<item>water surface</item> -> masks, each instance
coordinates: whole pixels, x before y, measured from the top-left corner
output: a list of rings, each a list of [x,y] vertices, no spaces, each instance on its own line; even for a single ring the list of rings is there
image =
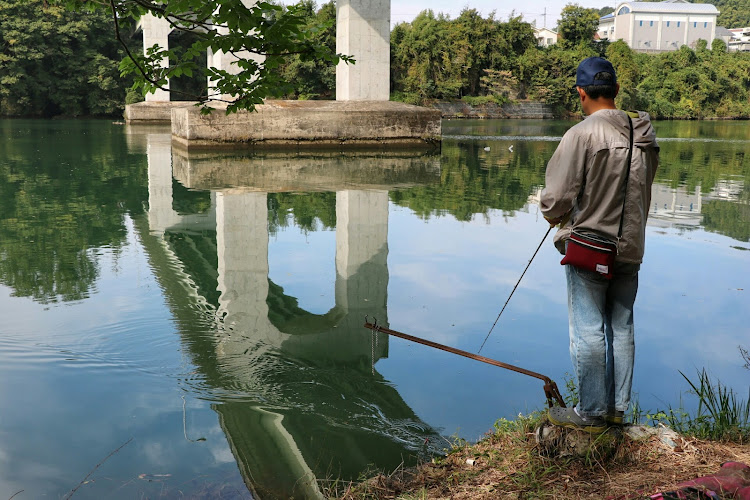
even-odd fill
[[[13,121],[0,121],[0,383],[0,496],[23,498],[65,497],[76,486],[75,498],[299,498],[319,496],[318,479],[355,478],[372,467],[391,469],[440,452],[455,436],[475,441],[498,420],[544,407],[542,384],[537,380],[364,329],[365,314],[394,329],[476,353],[547,227],[536,205],[546,163],[570,122],[520,120],[443,122],[446,139],[439,155],[188,154],[172,149],[168,128],[119,126],[106,121]],[[702,367],[745,397],[750,380],[737,346],[750,346],[750,130],[745,122],[656,122],[663,158],[654,189],[636,316],[637,355],[634,390],[640,406],[653,410],[692,403],[680,371],[691,377]],[[564,273],[550,239],[543,245],[481,354],[546,374],[563,386],[570,369]]]

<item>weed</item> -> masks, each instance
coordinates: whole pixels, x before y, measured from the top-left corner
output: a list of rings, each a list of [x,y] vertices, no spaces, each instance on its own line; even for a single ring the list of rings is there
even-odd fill
[[[744,401],[740,400],[731,389],[722,384],[717,380],[715,385],[710,379],[704,368],[698,375],[698,384],[694,383],[686,376],[680,372],[692,388],[691,392],[699,398],[699,403],[696,417],[690,420],[689,432],[699,437],[720,440],[750,440],[750,398]]]
[[[576,406],[579,401],[579,394],[577,386],[576,381],[571,374],[566,372],[564,376],[565,388],[565,394],[562,396],[567,406],[572,407]]]
[[[677,409],[672,408],[651,412],[644,412],[636,402],[631,412],[632,423],[653,425],[664,423],[679,433],[703,439],[730,441],[742,443],[750,440],[750,397],[743,401],[729,388],[718,381],[712,381],[704,369],[698,372],[698,379],[694,383],[683,372],[679,372],[691,387],[689,393],[698,397],[698,406],[694,416],[685,410],[681,399]]]

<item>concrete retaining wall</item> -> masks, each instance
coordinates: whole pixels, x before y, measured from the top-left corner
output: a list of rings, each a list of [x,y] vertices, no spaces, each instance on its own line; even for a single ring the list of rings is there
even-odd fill
[[[540,102],[528,101],[524,101],[513,103],[508,103],[502,106],[492,103],[485,104],[477,106],[472,106],[460,101],[455,102],[441,102],[431,105],[436,109],[440,110],[443,118],[506,119],[550,119],[555,117],[552,108]]]

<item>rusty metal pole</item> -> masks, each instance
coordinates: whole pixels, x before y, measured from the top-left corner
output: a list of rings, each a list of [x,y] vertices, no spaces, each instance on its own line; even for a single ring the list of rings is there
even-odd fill
[[[376,319],[375,323],[370,323],[366,316],[364,327],[372,330],[376,332],[382,332],[397,337],[465,357],[488,364],[513,371],[542,380],[544,383],[544,391],[549,407],[553,407],[553,402],[557,402],[558,405],[565,408],[566,406],[555,382],[547,376],[523,368],[508,364],[489,358],[458,349],[431,341],[379,326]]]

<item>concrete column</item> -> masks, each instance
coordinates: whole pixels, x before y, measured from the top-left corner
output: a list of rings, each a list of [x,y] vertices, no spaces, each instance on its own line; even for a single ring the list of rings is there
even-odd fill
[[[141,17],[140,21],[143,34],[144,56],[148,49],[157,44],[164,49],[169,49],[168,37],[171,31],[171,27],[166,19],[156,17],[149,13]],[[158,89],[154,93],[150,93],[145,96],[145,100],[148,102],[170,101],[170,95],[168,91]],[[161,67],[167,68],[169,64],[168,58],[163,58],[161,62]],[[167,81],[167,88],[170,86]]]
[[[688,45],[688,41],[689,23],[689,19],[686,15],[686,19],[684,22],[684,28],[683,33],[684,31],[683,40],[683,45]]]
[[[223,324],[229,328],[236,326],[241,328],[245,335],[252,331],[256,336],[269,334],[268,307],[266,301],[268,294],[268,275],[269,271],[268,256],[269,237],[268,232],[267,194],[255,192],[227,192],[216,193],[216,219],[218,266],[219,316],[223,318]]]
[[[628,16],[630,24],[629,29],[629,38],[627,42],[630,47],[633,47],[634,43],[635,21],[635,13],[630,12],[632,13]]]
[[[340,101],[363,100],[388,101],[390,97],[390,0],[337,0],[337,38],[336,51],[354,57],[357,64],[349,65],[342,62],[337,66],[336,89],[336,99]]]
[[[247,51],[243,51],[233,54],[228,54],[221,51],[213,52],[209,49],[207,56],[207,67],[225,71],[233,75],[239,74],[241,70],[237,65],[232,63],[238,60],[238,58],[251,59],[261,63],[264,59],[264,56],[253,54]],[[220,94],[216,89],[216,81],[208,77],[208,94],[211,98],[220,99],[224,101],[233,101],[235,96],[224,94]],[[258,0],[242,0],[243,5],[248,8],[254,7]],[[221,34],[228,34],[228,28],[224,27],[220,27],[216,30]]]
[[[662,31],[663,17],[661,14],[658,16],[657,35],[657,44],[656,49],[660,51],[662,50]]]

